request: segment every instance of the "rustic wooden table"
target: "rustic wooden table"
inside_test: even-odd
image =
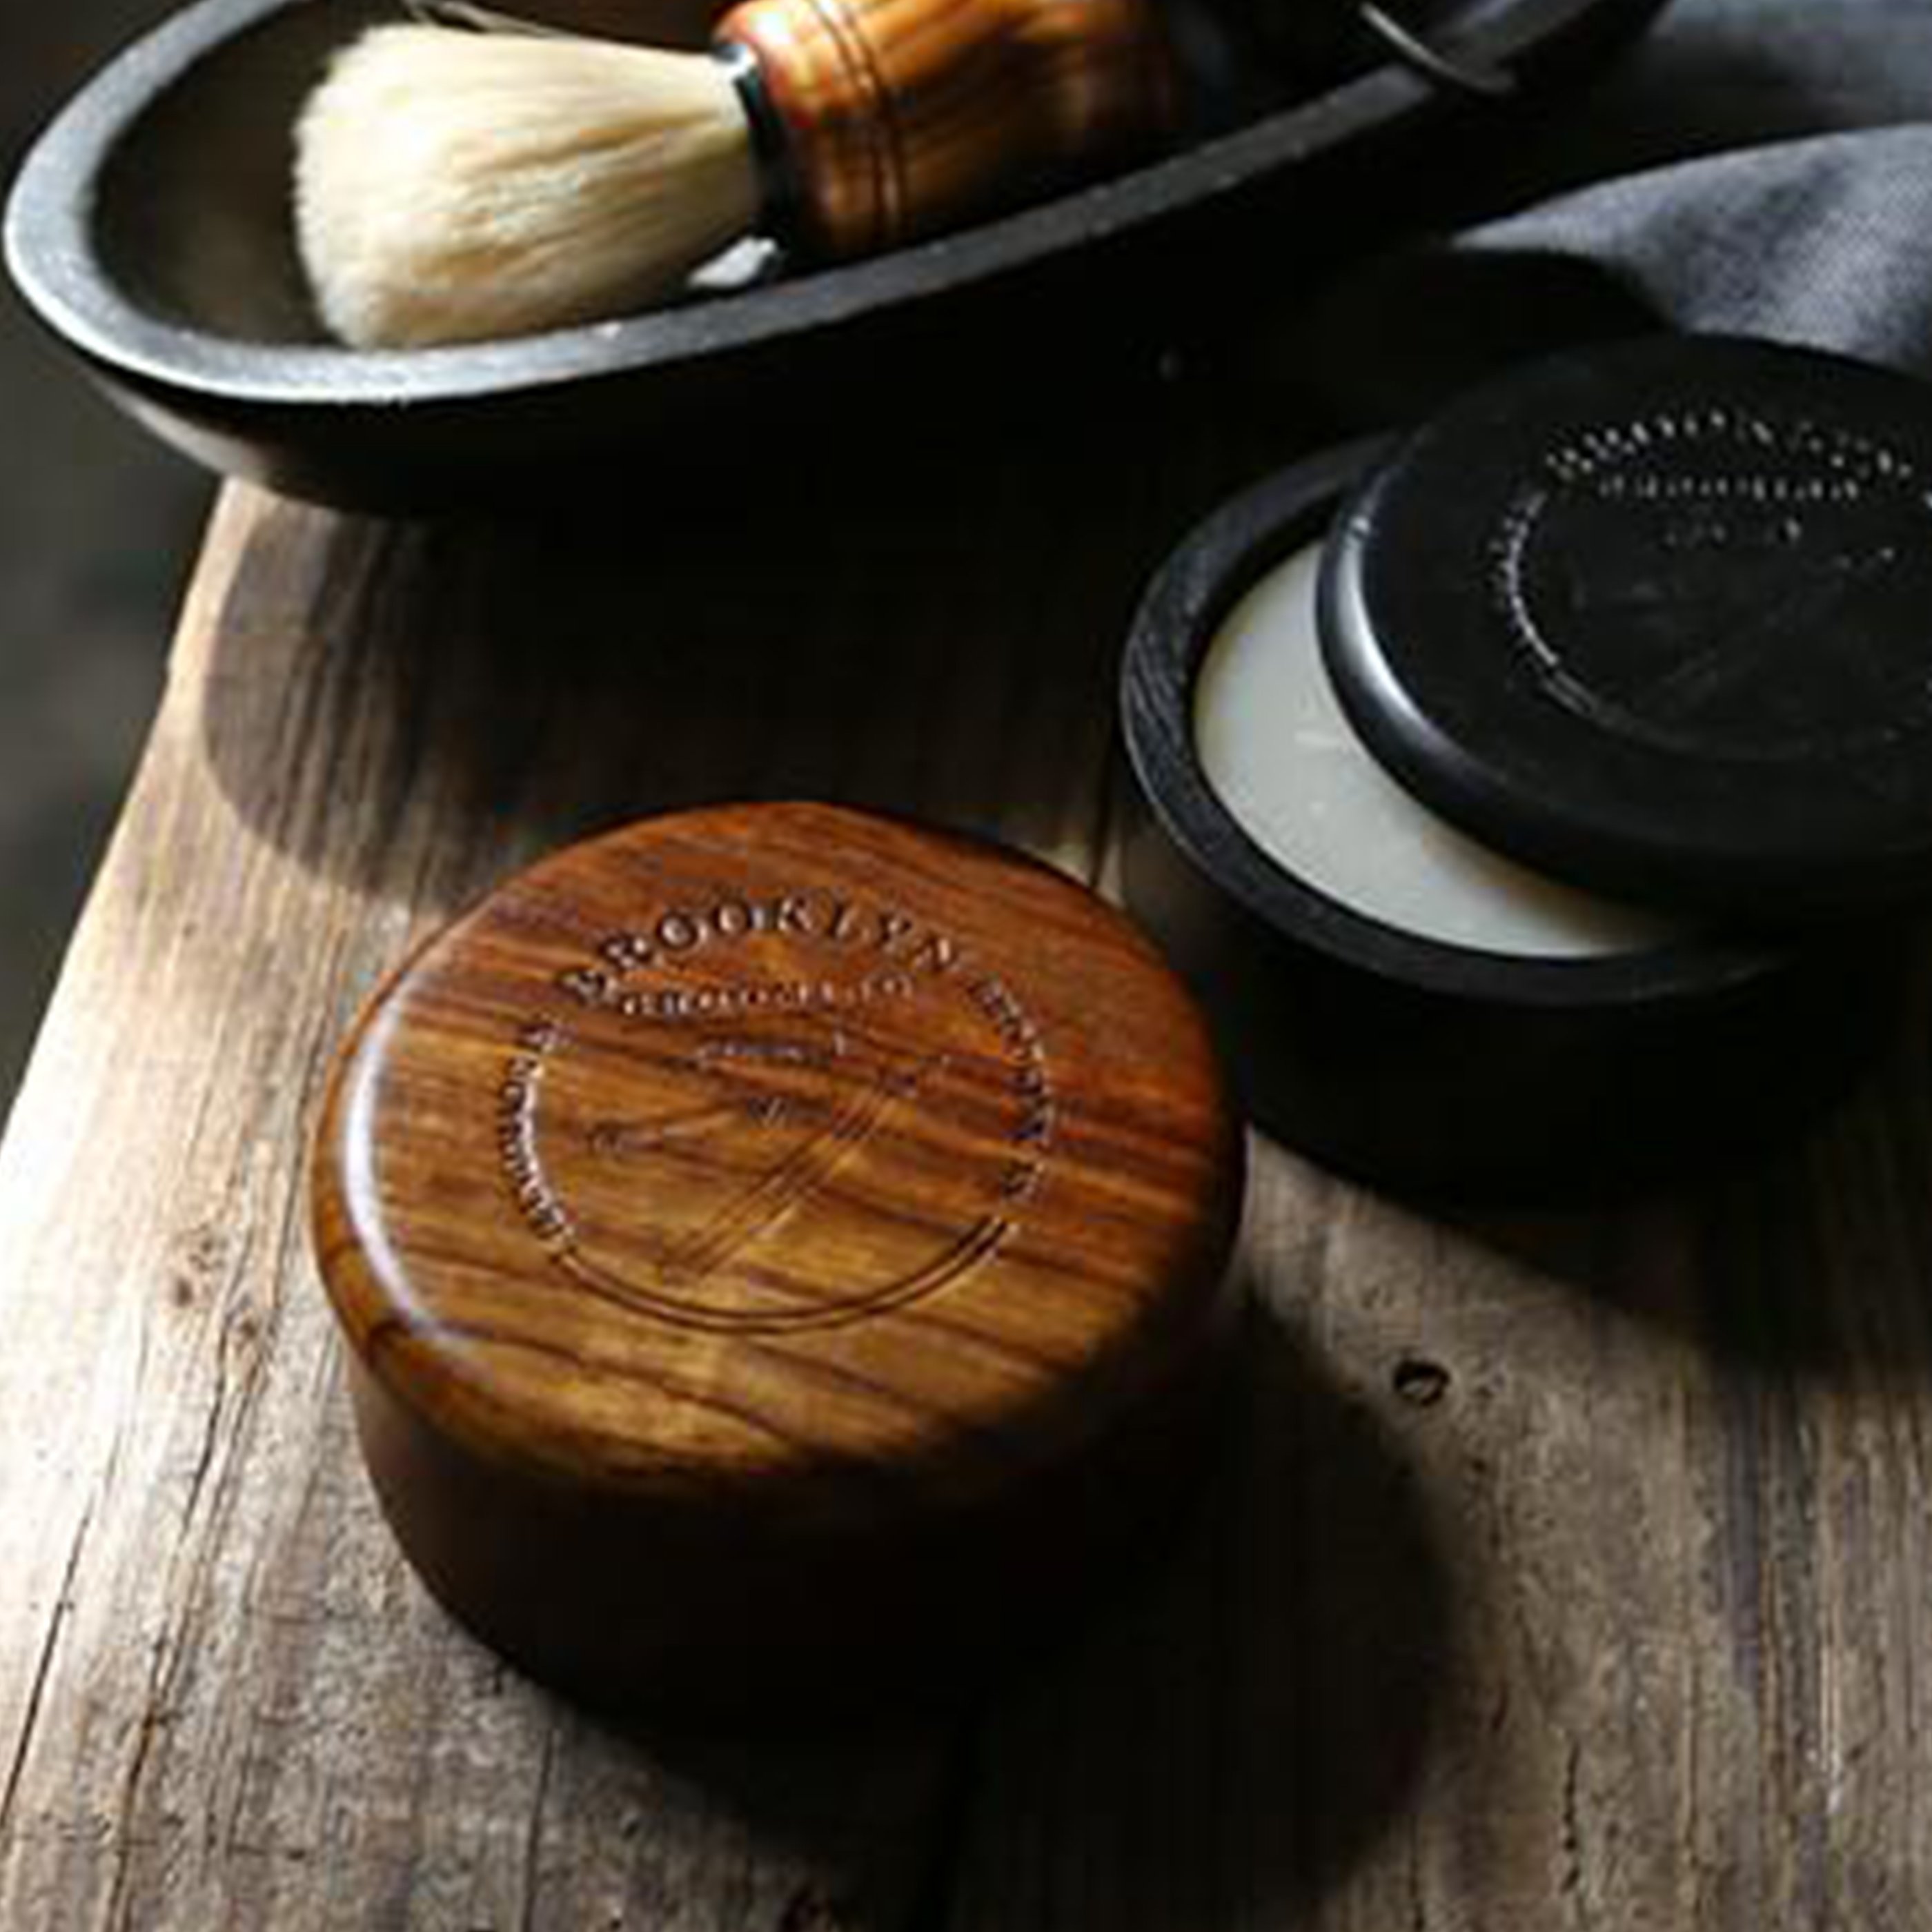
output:
[[[1871,1092],[1755,1170],[1612,1214],[1432,1219],[1258,1144],[1244,1252],[1255,1299],[1246,1390],[1203,1521],[1078,1646],[956,1722],[898,1735],[745,1742],[626,1734],[519,1680],[450,1625],[403,1567],[364,1486],[306,1237],[302,1155],[327,1058],[360,999],[417,934],[536,852],[644,811],[725,796],[831,795],[994,832],[1105,881],[1114,663],[1137,586],[1190,512],[1256,466],[1258,449],[1097,420],[1004,453],[942,452],[915,478],[794,475],[783,502],[477,526],[362,522],[231,490],[208,538],[148,754],[80,929],[0,1160],[0,1924],[8,1928],[681,1928],[702,1932],[1006,1928],[1508,1932],[1920,1928],[1932,1922],[1932,1076],[1916,1027]]]

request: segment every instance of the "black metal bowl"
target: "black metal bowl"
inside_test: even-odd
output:
[[[309,308],[292,244],[288,196],[292,120],[332,50],[385,8],[375,0],[199,0],[110,64],[60,115],[28,158],[6,212],[7,261],[27,300],[119,403],[158,434],[212,467],[326,501],[392,508],[540,486],[562,468],[637,454],[649,438],[678,435],[681,464],[700,448],[742,459],[753,425],[764,448],[833,413],[842,434],[928,434],[946,413],[974,411],[991,390],[1044,393],[1094,366],[1148,352],[1184,315],[1224,308],[1272,235],[1306,261],[1385,224],[1414,186],[1401,158],[1454,112],[1497,112],[1417,63],[1391,58],[1310,99],[1109,178],[914,247],[666,310],[503,342],[410,352],[355,352],[325,341]],[[1660,0],[1471,0],[1452,16],[1448,45],[1476,68],[1510,70],[1527,94],[1589,61],[1647,20]]]

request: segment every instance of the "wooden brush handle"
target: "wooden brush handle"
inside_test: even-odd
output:
[[[782,146],[788,220],[793,238],[819,253],[842,256],[871,252],[962,217],[1013,189],[1170,127],[1175,113],[1174,79],[1153,0],[744,0],[720,22],[718,43],[748,55]]]

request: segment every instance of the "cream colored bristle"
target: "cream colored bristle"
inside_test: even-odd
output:
[[[601,42],[395,25],[372,29],[341,54],[304,110],[298,131],[296,208],[298,244],[325,322],[338,337],[359,347],[420,345],[514,335],[621,313],[660,296],[756,220],[759,191],[743,110],[731,77],[715,58]]]

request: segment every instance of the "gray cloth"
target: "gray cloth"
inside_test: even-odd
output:
[[[1932,374],[1932,0],[1676,0],[1640,46],[1541,145],[1555,166],[1588,169],[1598,181],[1477,229],[1457,245],[1488,254],[1549,255],[1588,261],[1671,322],[1690,328],[1737,330],[1844,350]]]
[[[1838,350],[1932,376],[1932,0],[1675,0],[1636,48],[1546,126],[1508,170],[1512,209],[1446,242],[1408,254],[1401,269],[1403,311],[1420,319],[1432,315],[1431,280],[1465,278],[1476,261],[1491,278],[1481,308],[1489,315],[1509,312],[1510,271],[1532,307],[1544,303],[1552,262],[1588,271],[1658,318],[1684,328],[1745,332]],[[1561,336],[1574,316],[1570,302],[1548,306],[1552,332]],[[1531,322],[1515,314],[1510,352],[1520,352]]]

